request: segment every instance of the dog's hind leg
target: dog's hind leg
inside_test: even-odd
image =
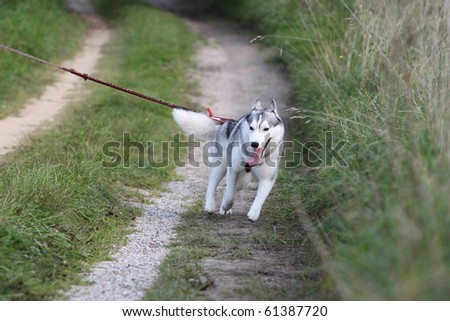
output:
[[[213,213],[215,210],[215,196],[217,187],[220,182],[223,178],[226,172],[226,165],[222,165],[218,167],[213,167],[210,169],[208,186],[205,201],[205,208],[204,206],[205,211],[209,213]]]
[[[253,222],[257,220],[259,218],[262,207],[273,186],[276,180],[272,179],[264,179],[259,181],[259,183],[257,192],[256,197],[248,213],[248,219]]]
[[[252,178],[252,174],[249,172],[242,172],[239,176],[237,183],[236,191],[240,191],[246,187],[248,185]]]

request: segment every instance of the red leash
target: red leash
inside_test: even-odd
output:
[[[25,57],[39,62],[64,71],[68,72],[84,79],[85,81],[88,80],[101,84],[141,98],[151,101],[155,103],[169,107],[173,109],[180,109],[188,111],[197,112],[196,110],[183,106],[172,103],[159,99],[146,95],[130,89],[93,77],[85,73],[81,73],[72,68],[68,68],[57,65],[44,60],[23,52],[19,50],[0,44],[0,48],[20,55]],[[215,121],[222,123],[232,119],[222,117],[214,115],[213,114],[210,108],[205,108],[207,112],[209,117]]]
[[[214,120],[221,123],[225,123],[227,121],[234,121],[234,119],[222,117],[220,116],[214,115],[211,109],[211,108],[208,107],[204,109],[207,111],[209,117]]]

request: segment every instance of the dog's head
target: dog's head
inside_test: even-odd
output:
[[[257,99],[254,104],[243,125],[246,126],[243,131],[246,137],[243,137],[244,141],[248,144],[249,156],[247,162],[249,166],[254,166],[260,163],[267,149],[271,147],[276,146],[283,140],[284,132],[284,125],[277,111],[277,105],[274,99],[272,99],[269,107],[262,107],[260,100]]]

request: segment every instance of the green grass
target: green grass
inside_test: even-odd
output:
[[[79,50],[87,30],[87,23],[79,17],[68,12],[65,8],[63,0],[34,0],[20,1],[0,0],[0,43],[12,47],[53,62],[58,63],[73,56]],[[50,73],[50,69],[43,65],[29,61],[25,58],[2,50],[0,54],[0,68],[1,72],[0,83],[0,118],[16,112],[30,96],[38,95],[46,84],[54,78],[54,73]]]
[[[447,197],[450,187],[447,179],[450,175],[448,132],[450,116],[448,112],[448,76],[444,71],[449,69],[447,13],[439,4],[424,1],[408,2],[380,1],[376,3],[364,0],[350,1],[265,1],[263,6],[259,1],[248,0],[241,5],[226,3],[225,8],[228,14],[257,28],[258,32],[267,36],[263,42],[283,48],[283,57],[294,81],[291,104],[297,107],[297,118],[291,121],[295,139],[323,142],[325,131],[332,131],[336,140],[345,139],[349,141],[342,153],[349,167],[330,166],[307,172],[301,169],[284,171],[280,180],[290,187],[285,189],[292,199],[301,202],[315,228],[312,233],[319,236],[332,260],[326,265],[343,299],[432,300],[448,299],[450,295],[450,259],[448,226],[450,209]]]
[[[177,240],[171,246],[171,250],[160,267],[158,276],[146,295],[145,300],[162,301],[204,300],[205,298],[200,289],[208,282],[208,277],[199,262],[204,258],[215,254],[217,246],[208,229],[210,226],[206,217],[200,217],[202,212],[202,203],[197,203],[188,210],[182,217],[182,223],[176,228]]]
[[[121,201],[123,195],[131,193],[123,191],[120,186],[141,187],[151,190],[159,189],[162,182],[172,179],[174,166],[163,167],[139,166],[137,149],[131,149],[130,167],[103,168],[101,163],[111,159],[102,155],[102,145],[109,141],[122,141],[123,133],[130,132],[131,140],[140,142],[170,140],[176,130],[169,110],[125,94],[91,84],[91,94],[82,101],[72,106],[60,120],[60,125],[50,131],[40,133],[33,138],[18,152],[12,154],[2,160],[0,177],[0,300],[38,300],[58,298],[58,292],[79,279],[79,272],[84,271],[89,264],[106,258],[112,246],[121,243],[129,225],[139,212],[124,205]],[[185,75],[196,39],[177,18],[144,5],[132,4],[128,5],[103,1],[96,5],[117,9],[108,14],[110,23],[114,25],[114,37],[104,50],[104,55],[96,74],[107,80],[172,101],[186,103],[185,93],[189,88]]]

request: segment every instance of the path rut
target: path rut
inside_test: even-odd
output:
[[[81,97],[82,88],[86,88],[81,80],[68,73],[61,72],[53,84],[46,87],[42,95],[38,98],[34,98],[29,100],[20,111],[18,115],[12,115],[0,120],[0,155],[3,155],[14,150],[36,130],[46,124],[53,121],[66,107],[76,99],[76,96]],[[86,15],[91,23],[91,27],[83,45],[83,50],[72,59],[63,62],[61,65],[80,70],[87,73],[92,73],[101,56],[101,50],[104,44],[108,42],[111,33],[104,22],[96,16],[92,15],[92,9],[88,10],[86,9],[79,12]]]
[[[207,106],[213,106],[216,114],[237,119],[249,111],[255,99],[259,98],[267,105],[270,99],[275,98],[281,111],[286,109],[286,102],[289,90],[289,81],[283,76],[280,68],[266,61],[276,53],[249,43],[251,37],[243,35],[241,31],[234,26],[214,19],[188,22],[193,29],[203,34],[207,41],[207,45],[199,48],[196,57],[197,67],[194,78],[198,81],[201,93],[197,100],[200,105]],[[252,203],[256,193],[256,183],[249,188],[237,193],[233,208],[233,214],[230,219],[218,221],[212,233],[223,240],[220,252],[227,252],[233,245],[227,243],[227,239],[241,239],[250,243],[241,245],[241,249],[251,254],[244,259],[228,258],[224,256],[209,257],[201,261],[202,268],[214,284],[204,291],[205,297],[209,300],[239,300],[260,299],[243,293],[240,290],[250,278],[257,276],[261,285],[273,288],[276,283],[278,287],[286,282],[291,282],[290,269],[278,258],[270,253],[252,248],[252,238],[258,233],[255,226],[247,221],[247,213]],[[225,179],[218,188],[218,205],[225,188]],[[207,171],[203,175],[205,187],[207,183]],[[263,213],[260,219],[265,219]]]

